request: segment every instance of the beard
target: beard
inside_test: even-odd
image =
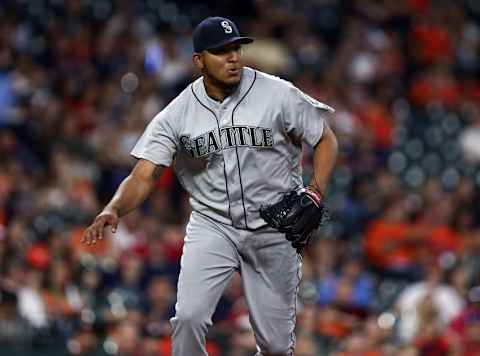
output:
[[[207,79],[210,84],[222,90],[224,90],[228,92],[233,92],[239,85],[241,81],[242,76],[242,72],[241,71],[240,77],[237,81],[231,82],[227,82],[219,78],[206,66],[205,66],[203,70],[203,76]]]

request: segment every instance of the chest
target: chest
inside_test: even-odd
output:
[[[282,113],[268,102],[257,100],[252,96],[239,103],[234,102],[208,106],[201,102],[195,103],[190,114],[185,116],[185,121],[180,127],[179,138],[181,149],[194,158],[200,158],[222,150],[230,149],[236,147],[242,147],[258,149],[265,149],[272,148],[278,139],[278,135],[282,129],[280,123]]]

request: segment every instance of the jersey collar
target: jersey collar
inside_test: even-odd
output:
[[[209,108],[214,109],[226,108],[233,105],[234,106],[244,96],[251,86],[254,80],[255,74],[254,76],[255,70],[251,69],[253,68],[246,67],[243,68],[242,78],[238,88],[233,94],[228,97],[221,103],[211,98],[207,93],[203,81],[203,77],[198,78],[192,85],[195,93],[202,100],[203,104],[207,105]]]

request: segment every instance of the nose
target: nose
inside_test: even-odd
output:
[[[229,51],[228,56],[228,61],[234,63],[238,62],[240,58],[240,50],[238,49],[233,49]]]

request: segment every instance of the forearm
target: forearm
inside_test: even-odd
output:
[[[113,211],[120,217],[125,215],[142,204],[151,192],[155,183],[162,173],[163,169],[161,166],[156,166],[149,162],[144,160],[140,160],[129,176],[121,183],[113,197],[103,211]]]
[[[153,186],[153,182],[140,179],[130,174],[120,185],[113,197],[103,211],[115,211],[120,218],[136,208],[143,203],[151,191]]]
[[[329,126],[326,125],[324,134],[319,142],[314,148],[313,173],[309,185],[313,189],[317,191],[322,195],[326,194],[327,187],[329,182],[335,165],[338,152],[338,143],[335,135]]]

